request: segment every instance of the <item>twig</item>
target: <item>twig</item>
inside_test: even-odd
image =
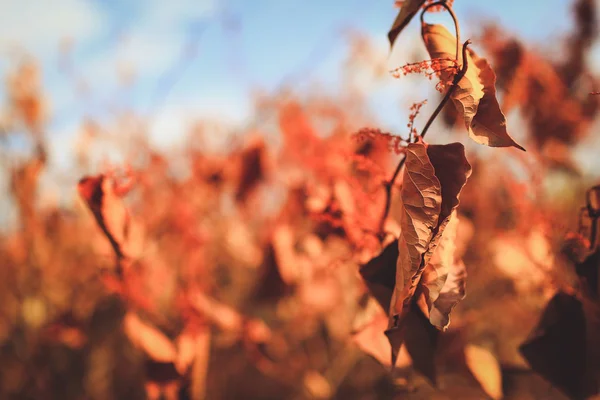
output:
[[[422,131],[420,138],[423,139],[433,122],[439,114],[457,87],[460,81],[466,73],[468,68],[467,54],[468,46],[472,43],[468,39],[463,45],[462,50],[462,54],[464,62],[459,72],[454,77],[452,85],[447,92],[436,109],[432,114]],[[406,161],[407,156],[405,155],[398,164],[391,179],[384,184],[386,192],[386,201],[384,211],[379,226],[379,232],[382,236],[384,225],[389,213],[391,205],[391,198],[392,190],[395,181]]]
[[[429,128],[432,124],[447,102],[458,85],[460,81],[465,75],[467,71],[468,67],[468,63],[467,54],[468,47],[471,43],[470,39],[463,44],[462,50],[463,64],[459,72],[455,76],[453,80],[452,85],[449,89],[440,103],[427,122],[421,133],[420,137],[422,140],[425,136]]]
[[[422,11],[420,16],[421,24],[424,25],[424,15],[428,9],[437,6],[441,6],[445,8],[448,12],[452,18],[455,27],[456,45],[455,57],[458,62],[459,51],[460,33],[460,28],[458,20],[455,14],[450,6],[446,2],[446,0],[442,0],[430,4],[425,7]]]

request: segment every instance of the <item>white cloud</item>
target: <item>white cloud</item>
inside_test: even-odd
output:
[[[104,82],[115,83],[118,72],[132,73],[135,78],[156,78],[174,64],[179,59],[183,47],[188,39],[186,30],[190,22],[212,16],[216,9],[216,4],[214,0],[181,0],[173,2],[168,2],[161,0],[135,1],[136,8],[127,28],[120,39],[116,42],[107,44],[102,51],[95,54],[85,63],[81,69],[86,79],[102,85]]]
[[[241,126],[250,119],[252,112],[252,107],[249,99],[234,93],[225,92],[224,94],[211,94],[197,98],[184,99],[176,104],[171,104],[157,112],[149,125],[149,136],[153,144],[158,147],[166,147],[184,139],[195,121],[219,121],[219,125],[229,129]],[[226,138],[215,135],[207,134],[207,144],[216,147]]]
[[[80,43],[92,38],[101,33],[104,25],[104,14],[93,3],[83,0],[21,0],[17,1],[9,0],[1,0],[0,5],[2,9],[0,16],[0,48],[3,53],[16,48],[35,54],[56,52],[61,41],[67,37]]]

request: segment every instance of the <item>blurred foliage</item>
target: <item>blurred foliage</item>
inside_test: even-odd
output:
[[[566,234],[578,230],[578,213],[591,182],[569,166],[571,146],[587,134],[597,110],[597,101],[575,91],[573,83],[591,79],[583,61],[595,31],[580,3],[578,29],[564,64],[556,66],[490,26],[481,42],[493,54],[504,99],[527,115],[529,140],[538,146],[526,154],[505,150],[488,157],[469,152],[473,172],[461,196],[456,245],[469,273],[468,296],[454,311],[450,328],[441,334],[434,350],[437,385],[422,375],[415,355],[403,350],[394,372],[382,364],[390,348],[380,324],[385,314],[370,295],[359,273],[361,266],[384,250],[377,232],[385,201],[384,183],[397,161],[390,134],[352,135],[375,122],[366,112],[366,99],[355,91],[336,97],[279,93],[257,99],[256,114],[262,121],[237,133],[223,149],[210,151],[204,143],[222,131],[208,122],[195,125],[182,149],[154,150],[135,117],[125,116],[117,126],[84,120],[75,155],[79,176],[95,172],[79,185],[80,195],[64,204],[41,192],[43,179],[56,176],[49,166],[46,107],[39,67],[30,62],[20,64],[7,81],[5,133],[23,129],[31,150],[31,157],[15,156],[3,148],[3,172],[10,183],[10,196],[18,211],[18,225],[0,233],[0,397],[4,399],[104,399],[169,398],[248,399],[317,398],[362,399],[481,399],[487,396],[470,357],[488,354],[498,363],[505,399],[562,399],[564,395],[529,369],[519,350],[555,291],[578,293],[582,287],[571,260],[564,251]],[[380,65],[366,65],[362,56],[370,48],[362,38],[348,62],[360,74],[367,70],[378,80]],[[395,195],[386,227],[387,239],[398,234],[399,201]],[[98,162],[104,150],[119,149],[128,165],[112,166]],[[548,155],[550,141],[560,144],[562,158]]]

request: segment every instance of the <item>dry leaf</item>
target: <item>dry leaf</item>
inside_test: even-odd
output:
[[[437,225],[441,209],[442,197],[441,185],[435,174],[435,169],[428,158],[426,145],[420,144],[410,144],[407,148],[405,167],[401,192],[402,205],[401,224],[401,233],[398,241],[399,253],[396,270],[396,283],[390,311],[392,315],[401,314],[406,302],[410,300],[419,281],[423,269],[422,264],[426,264],[428,260],[423,260],[434,234],[433,232]]]
[[[391,351],[391,345],[384,332],[387,327],[388,320],[386,315],[379,308],[378,312],[369,323],[358,332],[352,336],[353,342],[363,351],[373,357],[383,365],[387,366],[391,366],[391,361],[390,357]],[[406,349],[406,346],[401,346],[398,358],[394,367],[401,368],[411,365],[412,361]]]
[[[172,341],[157,329],[141,320],[136,314],[129,312],[125,316],[123,321],[125,332],[133,344],[143,350],[149,357],[155,361],[163,363],[175,362],[177,358],[177,351]]]
[[[403,337],[407,350],[412,360],[415,369],[429,379],[432,383],[436,384],[436,374],[435,361],[438,351],[438,341],[440,332],[433,326],[430,323],[428,319],[423,313],[416,303],[412,303],[404,323],[406,327]]]
[[[466,271],[462,262],[455,260],[455,242],[458,223],[458,218],[455,211],[446,228],[437,248],[432,257],[430,262],[425,269],[421,280],[422,292],[425,307],[422,308],[423,313],[427,316],[432,324],[438,328],[444,330],[449,326],[449,315],[453,307],[465,297]]]
[[[420,143],[408,145],[401,195],[402,200],[401,231],[399,242],[399,254],[396,270],[396,282],[390,312],[390,326],[386,333],[392,342],[394,353],[403,340],[403,320],[408,313],[423,272],[430,260],[454,211],[458,205],[458,197],[471,172],[471,168],[465,157],[463,144],[457,143],[442,145],[427,145]]]
[[[467,275],[465,266],[462,261],[455,261],[450,267],[446,281],[437,298],[434,302],[430,314],[430,322],[439,329],[446,330],[450,322],[450,313],[457,303],[464,299],[466,292],[466,279]]]
[[[494,355],[489,350],[479,346],[470,344],[465,347],[465,358],[467,366],[484,391],[493,399],[496,400],[503,398],[502,385],[502,376],[500,364]]]
[[[484,94],[477,107],[477,112],[474,117],[469,132],[471,136],[476,142],[493,147],[508,147],[513,146],[521,150],[525,151],[525,149],[514,141],[507,131],[506,123],[506,119],[500,108],[496,95],[496,76],[490,65],[486,59],[478,57],[471,49],[469,53],[478,70],[480,80],[483,85],[483,90]]]
[[[113,183],[111,179],[104,175],[99,175],[94,177],[86,177],[80,180],[78,184],[78,191],[92,212],[98,224],[110,242],[113,249],[119,258],[128,257],[134,257],[140,254],[143,246],[143,228],[132,220],[122,201],[115,193]]]
[[[497,101],[495,85],[496,77],[488,62],[483,58],[479,57],[470,49],[467,55],[468,68],[463,78],[458,82],[458,86],[450,96],[459,114],[463,116],[464,123],[470,137],[478,143],[494,147],[508,147],[513,146],[524,151],[524,148],[515,142],[506,130],[506,119],[501,110]],[[423,24],[422,32],[427,49],[432,59],[454,59],[456,54],[456,38],[442,25]],[[452,82],[454,74],[450,61],[441,61],[442,69],[440,77],[443,82]],[[459,53],[459,66],[463,63],[462,57]]]
[[[549,302],[541,317],[537,326],[526,341],[520,347],[520,352],[530,365],[532,369],[565,393],[574,398],[584,398],[584,380],[586,369],[586,321],[582,303],[574,296],[564,293],[557,293]]]
[[[388,38],[390,42],[390,47],[393,47],[395,41],[398,36],[420,9],[425,2],[425,0],[405,0],[402,4],[401,8],[388,34]]]
[[[389,314],[390,304],[394,290],[396,273],[396,263],[399,255],[398,248],[398,240],[394,240],[384,248],[380,254],[372,259],[360,269],[360,273],[366,284],[370,293],[378,302],[385,311]]]

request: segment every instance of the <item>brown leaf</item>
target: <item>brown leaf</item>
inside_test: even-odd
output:
[[[398,241],[399,253],[396,270],[396,285],[390,311],[392,315],[401,314],[406,302],[410,300],[419,281],[423,267],[425,254],[434,235],[433,231],[437,226],[442,204],[442,189],[439,181],[435,174],[435,170],[429,159],[426,146],[420,143],[410,144],[407,148],[406,159],[401,191],[402,211],[400,222],[401,228],[401,233]]]
[[[464,292],[466,273],[463,264],[455,261],[455,242],[458,225],[458,218],[454,212],[434,253],[429,264],[424,269],[421,281],[424,308],[422,310],[433,325],[440,329],[445,330],[449,323],[449,315],[454,305],[464,298]]]
[[[360,273],[365,282],[371,294],[378,302],[385,311],[389,313],[391,299],[394,291],[396,271],[396,263],[399,255],[398,246],[398,240],[394,240],[388,244],[380,254],[372,259],[360,269]]]
[[[111,179],[104,175],[100,175],[93,177],[85,177],[81,179],[78,185],[78,191],[92,212],[98,224],[110,242],[113,249],[119,258],[133,256],[140,253],[143,240],[143,231],[141,226],[133,222],[128,212],[122,201],[115,193],[113,183]]]
[[[455,261],[450,267],[448,273],[447,278],[441,290],[430,311],[430,322],[439,329],[446,330],[450,322],[450,313],[457,303],[464,299],[466,291],[466,279],[467,275],[465,266],[462,261]]]
[[[436,383],[436,374],[435,361],[438,347],[439,331],[429,323],[427,318],[414,302],[406,320],[405,342],[407,350],[413,362],[414,368],[428,378],[431,382]]]
[[[402,6],[388,34],[388,38],[390,42],[390,47],[393,47],[395,41],[398,36],[405,27],[406,27],[422,6],[426,0],[405,0],[402,4]]]
[[[177,351],[172,341],[156,328],[142,321],[136,314],[129,312],[125,316],[123,321],[125,332],[133,344],[143,350],[149,357],[155,361],[163,363],[174,363],[177,358]]]
[[[391,362],[390,358],[391,348],[390,342],[384,333],[388,322],[387,317],[379,307],[378,312],[369,323],[358,332],[352,336],[353,342],[365,353],[373,357],[383,365],[387,366],[391,366]],[[410,365],[412,361],[406,351],[406,347],[401,347],[398,358],[394,367],[402,368]]]
[[[535,371],[558,388],[573,398],[584,398],[584,379],[586,371],[586,320],[582,304],[576,297],[562,292],[556,294],[550,301],[543,313],[537,326],[530,336],[520,347],[520,351],[531,367]]]
[[[501,367],[495,356],[486,348],[471,344],[466,346],[465,351],[465,358],[467,366],[484,391],[493,399],[496,400],[503,398],[502,385],[502,378]]]
[[[401,231],[399,241],[399,255],[396,268],[396,282],[390,312],[390,329],[399,331],[394,337],[396,344],[402,343],[403,320],[408,312],[425,267],[429,262],[455,209],[458,205],[458,196],[471,172],[471,168],[465,157],[463,144],[457,143],[442,145],[427,145],[420,143],[408,145],[401,195],[402,200]],[[391,344],[395,353],[398,349],[398,345]]]
[[[506,129],[506,120],[500,109],[496,96],[496,91],[495,87],[496,77],[489,64],[485,59],[477,56],[473,51],[468,51],[467,58],[468,68],[463,78],[458,82],[458,86],[450,96],[459,114],[463,116],[464,123],[470,137],[478,143],[494,147],[508,147],[513,146],[522,150],[525,150],[511,138]],[[442,25],[423,24],[422,32],[427,49],[432,59],[454,59],[456,55],[456,38]],[[443,82],[452,82],[454,74],[450,61],[441,61],[441,68],[440,77]],[[459,65],[463,64],[462,55],[459,54]]]
[[[469,51],[470,55],[478,70],[479,78],[483,85],[483,90],[484,94],[477,107],[477,112],[474,117],[469,132],[470,136],[478,143],[487,145],[493,147],[508,147],[512,146],[524,151],[526,150],[514,141],[507,131],[506,123],[506,119],[500,108],[496,95],[496,76],[490,65],[486,59],[478,57],[473,51]],[[471,63],[468,67],[471,68]]]

